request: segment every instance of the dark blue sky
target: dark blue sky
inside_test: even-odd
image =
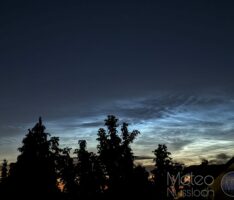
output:
[[[43,116],[49,132],[59,135],[62,139],[62,143],[75,145],[77,139],[84,137],[89,141],[91,150],[95,147],[95,137],[98,127],[102,126],[102,122],[107,114],[114,114],[125,120],[130,121],[133,128],[138,127],[142,133],[134,147],[137,155],[149,155],[159,142],[166,142],[178,158],[188,162],[191,155],[199,157],[205,148],[206,156],[214,160],[217,154],[223,153],[231,155],[234,143],[230,138],[233,134],[234,126],[234,66],[234,13],[234,3],[230,1],[211,1],[206,0],[198,1],[126,1],[39,1],[35,2],[25,1],[6,1],[0,3],[0,89],[1,93],[0,104],[0,158],[7,157],[13,160],[22,137],[39,115]]]

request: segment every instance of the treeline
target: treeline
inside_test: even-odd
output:
[[[115,116],[108,116],[105,122],[105,128],[99,128],[97,135],[97,154],[88,151],[86,141],[82,140],[78,141],[78,148],[74,150],[70,148],[59,148],[59,137],[51,137],[50,134],[45,132],[45,128],[40,117],[39,122],[31,129],[30,128],[22,142],[22,146],[18,149],[20,153],[15,163],[8,164],[6,160],[2,163],[0,190],[2,196],[12,197],[16,195],[18,198],[31,199],[40,199],[50,197],[61,199],[77,199],[102,198],[106,199],[115,198],[123,198],[127,196],[133,198],[141,196],[162,200],[169,199],[176,199],[178,191],[177,185],[173,183],[173,179],[168,179],[168,172],[172,177],[183,171],[183,165],[178,163],[173,162],[167,149],[166,145],[160,145],[153,151],[155,158],[155,168],[150,174],[144,166],[134,164],[134,157],[131,145],[140,133],[137,129],[131,132],[128,129],[128,124],[124,123],[119,127],[118,120]]]

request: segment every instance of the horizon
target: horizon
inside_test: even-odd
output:
[[[192,154],[197,158],[189,159],[186,157],[186,153],[182,152],[182,156],[180,157],[175,153],[178,151],[173,151],[170,149],[171,145],[167,142],[156,143],[152,141],[151,149],[148,148],[149,152],[144,149],[146,146],[141,144],[145,142],[140,142],[140,136],[142,136],[142,132],[138,129],[133,127],[130,123],[129,130],[131,131],[136,130],[140,131],[140,135],[136,138],[136,142],[131,145],[132,146],[136,164],[141,164],[144,166],[151,167],[154,165],[153,158],[154,160],[153,154],[153,150],[160,144],[165,144],[169,146],[169,150],[172,154],[171,155],[174,161],[185,164],[185,166],[201,164],[202,160],[207,159],[209,162],[209,164],[224,164],[234,156],[231,154],[230,150],[225,149],[225,151],[221,151],[218,149],[216,154],[212,152],[211,157],[203,156],[196,154],[196,151]],[[84,123],[82,124],[86,126],[92,124],[92,129],[85,127],[81,133],[83,134],[76,133],[72,133],[72,137],[68,138],[64,141],[64,132],[66,132],[66,136],[69,132],[64,128],[68,124],[63,124],[63,126],[58,128],[58,125],[55,125],[56,122],[49,122],[48,124],[49,126],[45,125],[47,124],[43,119],[43,123],[46,128],[46,132],[50,134],[50,137],[60,137],[60,143],[61,147],[67,147],[72,148],[71,156],[73,156],[73,152],[78,146],[78,141],[85,139],[87,142],[87,146],[88,150],[93,151],[91,152],[97,153],[97,143],[96,139],[98,130],[100,128],[104,128],[104,119],[103,121],[103,125],[98,128],[96,126],[100,123],[94,122]],[[18,149],[22,144],[23,139],[27,133],[25,128],[25,132],[19,140],[15,142],[14,146],[18,146],[11,155],[12,157],[9,156],[8,158],[3,156],[0,158],[6,159],[10,162],[16,162],[17,158],[19,154]],[[62,133],[55,133],[50,131],[47,127],[56,127],[57,131]],[[118,130],[120,130],[121,124],[124,122],[129,123],[123,120],[119,120],[119,125]],[[87,133],[85,130],[86,128],[91,136],[87,137]],[[204,149],[197,147],[196,150],[202,151]],[[33,127],[33,122],[30,128],[28,126],[27,130]],[[145,154],[140,154],[142,151]],[[94,133],[96,133],[96,137],[95,138]],[[141,151],[138,150],[142,147]],[[136,154],[135,151],[140,153]],[[205,147],[207,149],[207,143]],[[202,147],[202,144],[199,145]],[[220,147],[223,148],[223,146]],[[96,128],[96,132],[95,131]]]

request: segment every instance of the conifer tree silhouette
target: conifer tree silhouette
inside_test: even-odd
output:
[[[166,145],[164,144],[159,144],[157,150],[156,148],[153,152],[155,156],[154,160],[155,164],[155,168],[152,172],[155,186],[155,191],[157,196],[161,199],[167,199],[169,200],[177,198],[177,190],[179,186],[180,183],[175,182],[175,179],[179,173],[182,174],[183,170],[183,164],[176,162],[174,162],[170,156],[171,154],[168,150]]]
[[[155,160],[154,158],[155,164],[155,168],[152,172],[155,184],[155,191],[156,191],[159,198],[160,199],[173,199],[170,194],[168,189],[169,189],[168,177],[168,173],[171,173],[173,168],[172,158],[170,157],[171,153],[169,151],[168,153],[167,146],[164,144],[159,144],[157,150],[156,148],[153,152],[155,156]]]
[[[8,193],[7,189],[8,175],[8,163],[6,159],[4,159],[2,165],[1,164],[1,169],[0,184],[0,192],[1,196],[3,196],[7,194]]]
[[[17,191],[19,195],[25,198],[29,198],[44,197],[48,195],[54,195],[58,193],[57,180],[56,159],[58,156],[58,138],[49,138],[49,134],[45,132],[45,127],[42,123],[42,119],[40,117],[38,122],[33,128],[28,130],[28,133],[22,142],[24,144],[19,148],[20,154],[17,159],[17,161],[11,172],[11,180],[14,186],[13,189]]]

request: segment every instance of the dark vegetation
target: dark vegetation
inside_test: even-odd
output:
[[[175,177],[180,173],[186,173],[182,164],[174,162],[166,145],[160,144],[153,152],[154,156],[155,168],[150,172],[143,166],[134,164],[134,156],[131,147],[131,145],[140,133],[138,130],[129,132],[127,123],[123,123],[119,128],[118,119],[114,116],[108,116],[105,122],[105,128],[99,128],[97,135],[97,154],[88,151],[86,141],[82,140],[78,141],[78,147],[74,151],[70,148],[59,148],[59,137],[52,137],[47,133],[41,119],[33,128],[29,130],[22,142],[22,146],[18,149],[20,153],[15,163],[8,164],[6,160],[3,161],[1,169],[1,178],[0,187],[1,197],[6,196],[15,200],[15,196],[20,199],[41,199],[51,197],[57,199],[71,200],[76,199],[90,199],[94,198],[111,199],[128,197],[135,198],[142,196],[147,199],[157,199],[162,200],[178,198],[178,194],[181,189],[177,183],[173,182],[172,178],[168,180],[168,173],[170,173],[170,177]],[[181,199],[204,199],[202,198],[186,198],[182,196]],[[208,164],[203,162],[201,167]]]

